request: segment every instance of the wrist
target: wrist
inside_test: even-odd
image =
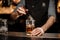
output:
[[[41,27],[41,29],[43,29],[44,33],[47,29],[45,27]]]
[[[44,32],[49,28],[45,25],[44,25],[40,28],[42,28]]]

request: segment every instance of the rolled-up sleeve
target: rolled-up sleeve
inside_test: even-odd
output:
[[[13,11],[16,12],[18,8],[18,7],[25,6],[25,0],[21,0],[18,5],[17,5],[15,10]]]
[[[55,4],[54,0],[50,0],[49,4],[48,13],[48,17],[53,16],[56,18],[55,6]]]

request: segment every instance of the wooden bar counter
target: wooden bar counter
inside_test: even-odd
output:
[[[46,33],[41,36],[29,36],[25,34],[27,33],[23,32],[9,32],[7,33],[0,33],[0,39],[3,38],[6,40],[60,40],[60,33]]]

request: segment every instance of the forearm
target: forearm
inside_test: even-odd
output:
[[[49,28],[55,23],[56,19],[54,16],[53,16],[49,17],[49,19],[47,21],[41,28],[45,31]]]

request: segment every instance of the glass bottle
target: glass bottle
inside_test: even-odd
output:
[[[26,34],[29,35],[31,34],[31,32],[35,27],[35,20],[31,17],[33,16],[28,15],[30,16],[26,19]]]

